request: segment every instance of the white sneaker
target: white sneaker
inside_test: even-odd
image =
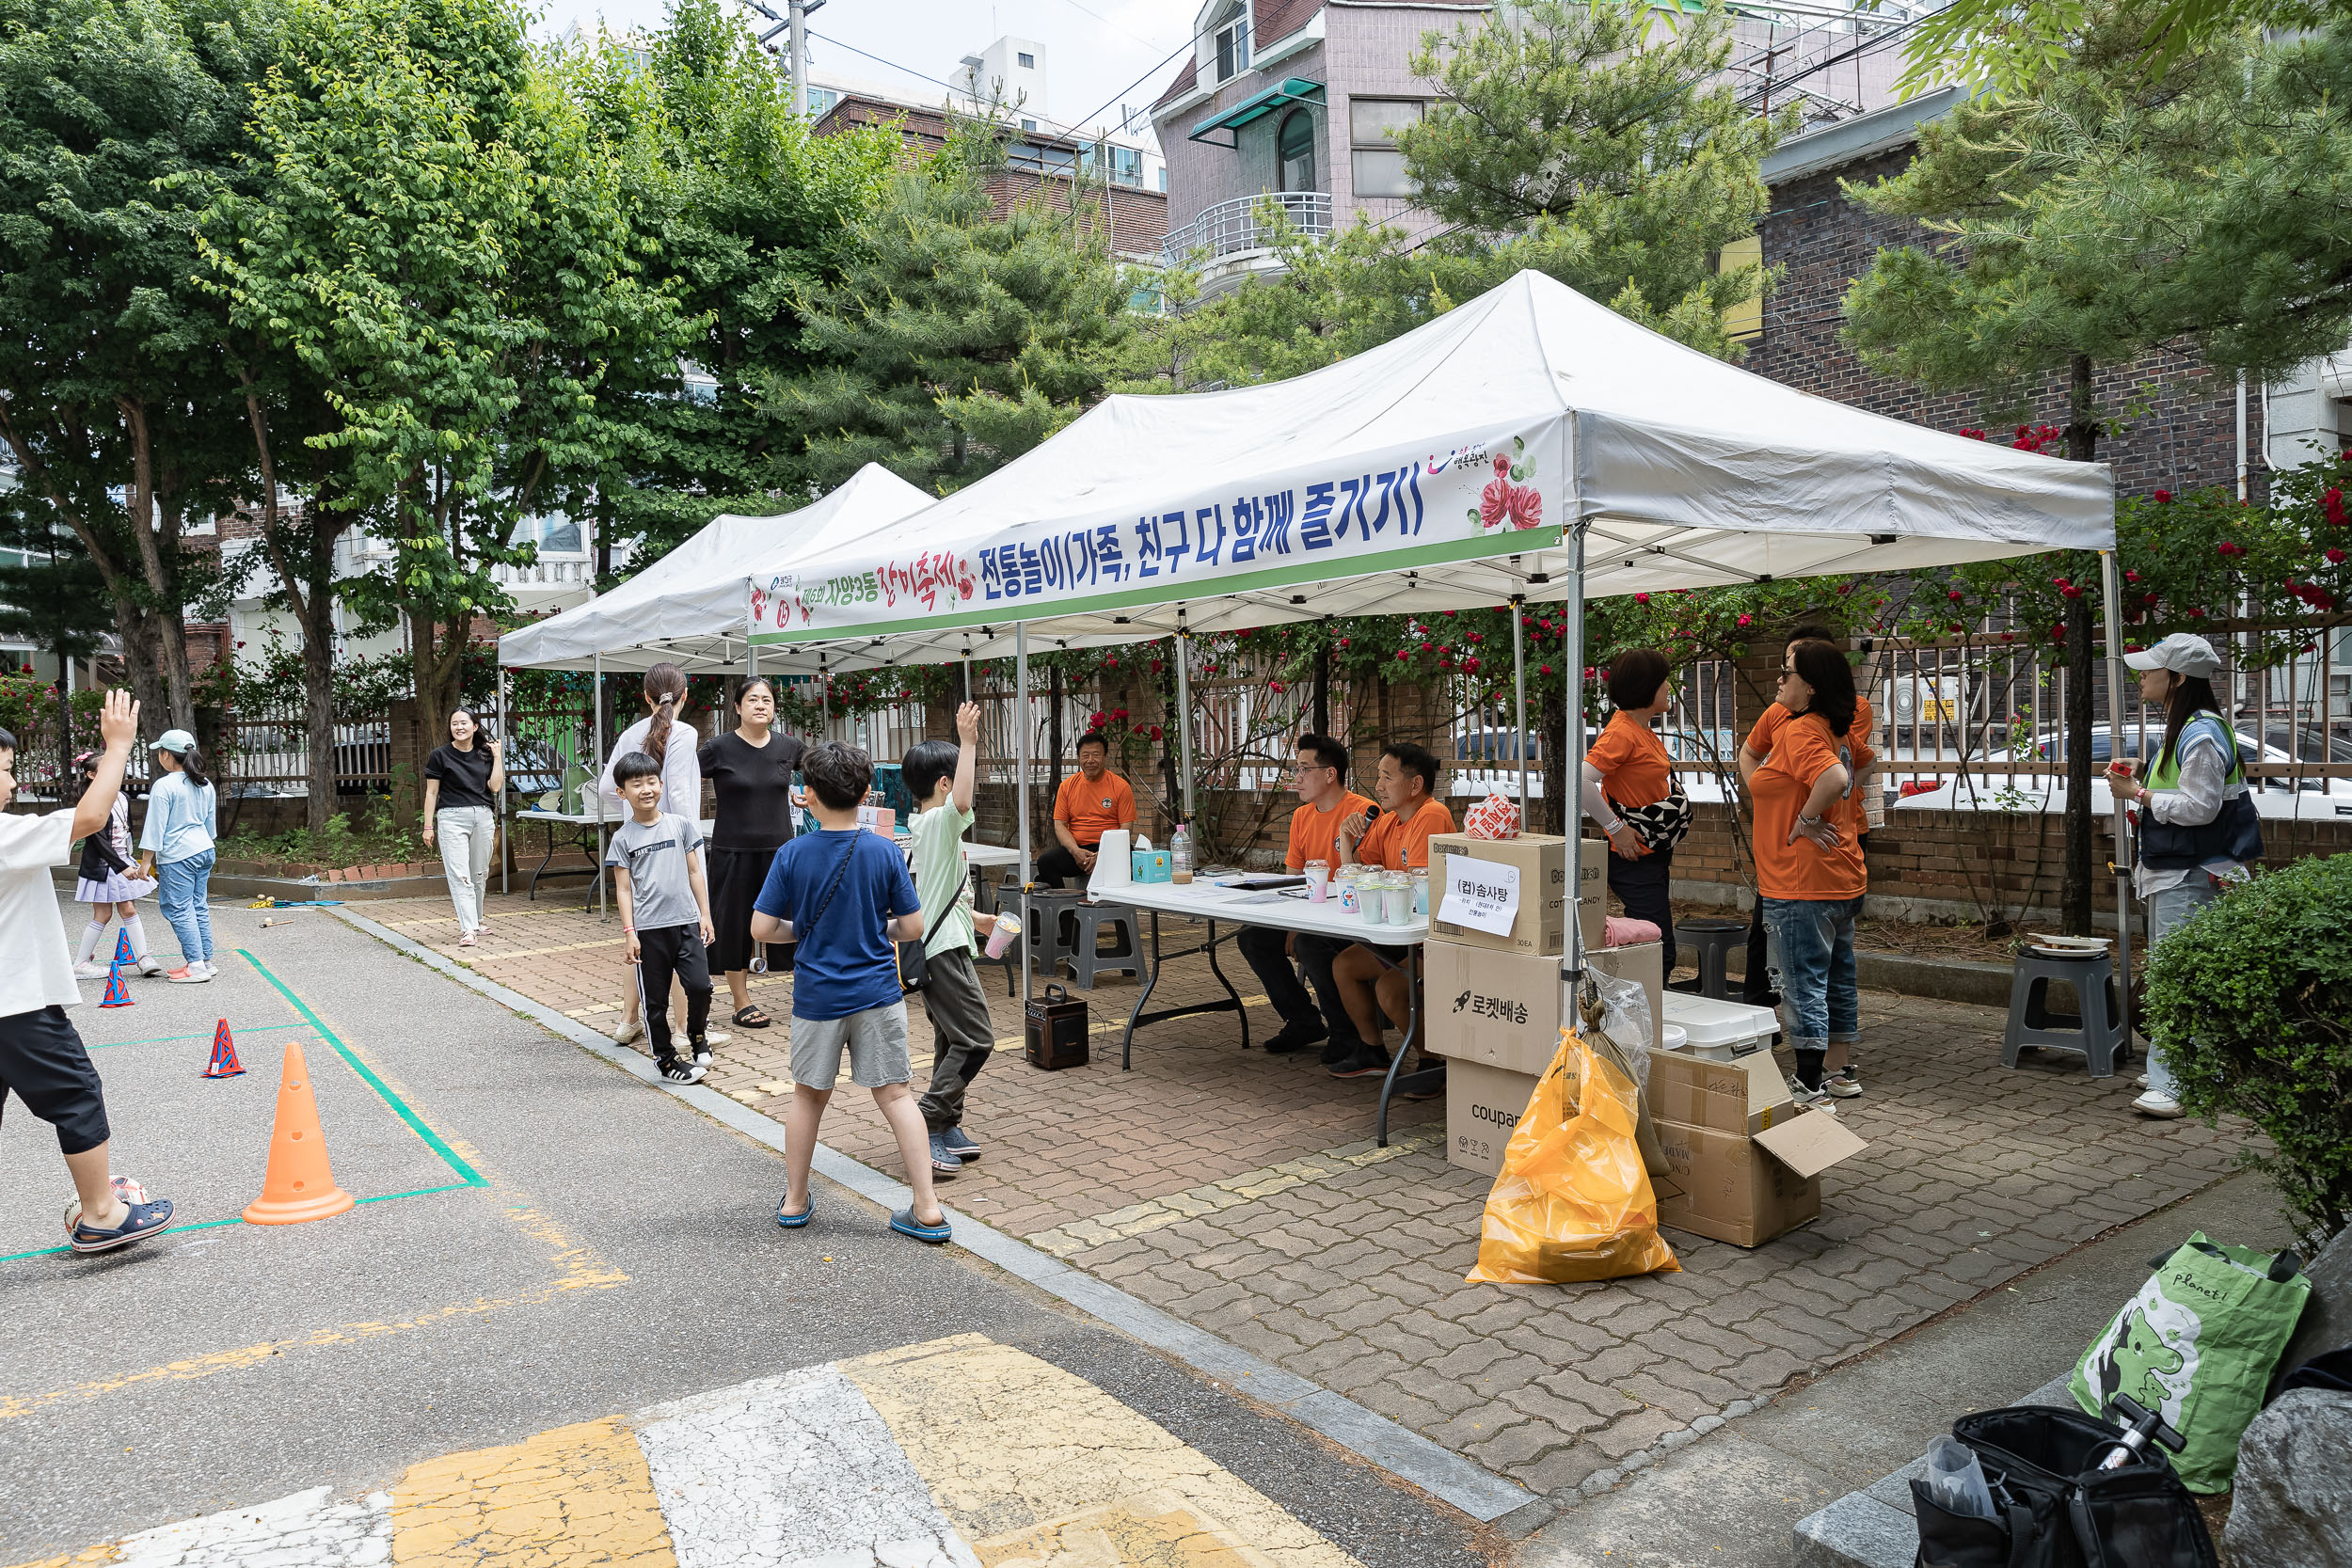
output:
[[[1829,1075],[1825,1079],[1823,1088],[1828,1095],[1840,1099],[1859,1098],[1864,1092],[1854,1069],[1851,1067]]]
[[[727,1032],[715,1029],[707,1030],[705,1037],[707,1043],[712,1046],[727,1043],[733,1037]]]
[[[2176,1098],[2152,1089],[2138,1096],[2132,1103],[2132,1107],[2143,1116],[2155,1119],[2176,1119],[2185,1115]]]
[[[200,963],[189,965],[183,969],[170,972],[166,977],[168,983],[191,984],[208,982],[214,975],[208,967]]]
[[[2136,1077],[2132,1082],[2135,1087],[2144,1090],[2150,1087],[2150,1075],[2144,1072]]]
[[[1792,1094],[1795,1103],[1800,1110],[1819,1112],[1835,1116],[1836,1109],[1836,1104],[1826,1087],[1820,1089],[1807,1088],[1800,1081],[1792,1084]]]
[[[631,1044],[644,1037],[644,1031],[642,1020],[632,1020],[624,1023],[613,1037],[616,1044],[627,1045]]]
[[[111,971],[108,965],[92,962],[78,964],[73,972],[76,978],[82,980],[105,979]]]
[[[165,964],[151,955],[137,960],[138,973],[143,976],[153,977],[166,974]]]

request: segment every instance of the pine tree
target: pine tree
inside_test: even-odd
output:
[[[771,412],[805,432],[804,460],[815,482],[829,488],[871,461],[942,494],[983,476],[1041,441],[1102,394],[1109,363],[1134,326],[1128,305],[1134,288],[1069,190],[1050,182],[1000,215],[993,211],[990,179],[1004,166],[1000,133],[983,121],[955,126],[945,150],[891,179],[876,209],[851,228],[860,251],[837,281],[796,296],[822,369],[771,381]]]

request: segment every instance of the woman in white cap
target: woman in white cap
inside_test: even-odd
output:
[[[183,962],[165,977],[175,983],[203,983],[215,977],[209,903],[209,874],[215,861],[216,793],[204,773],[194,736],[175,727],[159,736],[151,749],[158,775],[151,787],[140,844],[143,854],[141,875],[159,881],[159,905],[178,936]]]
[[[2206,639],[2174,632],[2143,652],[2124,656],[2126,664],[2138,672],[2142,700],[2163,705],[2168,717],[2163,741],[2153,761],[2137,779],[2120,758],[2110,763],[2108,782],[2116,796],[2137,804],[2138,850],[2134,891],[2147,906],[2150,951],[2233,882],[2245,880],[2263,851],[2259,824],[2233,732],[2223,717],[2210,680],[2222,669],[2219,657]],[[2144,1092],[2132,1104],[2144,1116],[2169,1119],[2183,1115],[2164,1042],[2152,1038]]]

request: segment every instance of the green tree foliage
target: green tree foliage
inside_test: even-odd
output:
[[[873,206],[900,154],[900,140],[886,127],[860,128],[819,138],[791,110],[788,84],[731,10],[715,0],[678,0],[642,54],[610,38],[555,63],[626,179],[622,187],[650,277],[679,302],[693,333],[681,351],[699,376],[689,396],[675,384],[646,389],[638,411],[638,438],[621,447],[595,486],[600,545],[634,540],[637,563],[653,560],[723,511],[755,513],[799,506],[810,491],[795,430],[768,404],[770,380],[803,374],[814,367],[796,298],[836,282],[856,248],[850,227]]]
[[[336,456],[340,472],[320,504],[367,520],[394,548],[389,565],[343,586],[369,626],[406,623],[418,697],[437,715],[453,705],[475,616],[505,603],[491,568],[532,557],[508,540],[553,479],[596,469],[628,433],[628,412],[603,397],[612,367],[673,355],[676,340],[671,303],[641,280],[614,161],[603,155],[582,112],[532,59],[522,12],[505,0],[288,0],[285,50],[253,102],[249,137],[272,177],[252,199],[223,207],[209,256],[228,288],[239,326],[262,332],[316,382],[332,420],[304,441]]]
[[[942,494],[981,477],[1036,445],[1097,398],[1134,323],[1128,309],[1135,284],[1123,277],[1086,214],[1050,182],[999,216],[993,208],[990,179],[1004,166],[1001,134],[993,124],[959,124],[943,152],[890,179],[876,208],[851,227],[859,250],[837,283],[801,291],[794,299],[806,319],[805,343],[823,360],[820,369],[771,380],[770,414],[807,433],[803,459],[813,483],[831,488],[871,461]]]
[[[195,722],[182,606],[208,591],[218,557],[182,547],[184,526],[224,512],[249,474],[236,378],[226,364],[220,306],[197,281],[197,214],[233,178],[247,89],[271,54],[272,10],[242,0],[0,0],[0,439],[26,486],[72,531],[103,585],[151,731]]]
[[[1769,119],[1741,104],[1724,74],[1732,45],[1729,13],[1717,5],[1693,12],[1597,0],[1539,0],[1459,27],[1450,39],[1426,35],[1412,65],[1439,93],[1424,118],[1395,134],[1421,203],[1477,244],[1503,235],[1527,235],[1535,247],[1531,262],[1629,316],[1726,358],[1738,356],[1720,329],[1724,311],[1756,297],[1771,281],[1756,265],[1721,270],[1723,247],[1752,235],[1770,200],[1757,163],[1794,124],[1793,111]]]
[[[1949,0],[1912,25],[1904,46],[1905,71],[1897,87],[1906,96],[1948,81],[1978,82],[2003,95],[2026,92],[2066,67],[2076,40],[2095,9],[2092,0],[2038,0],[2027,6],[2006,0]],[[2162,76],[2177,59],[2224,34],[2259,26],[2288,31],[2314,29],[2342,19],[2343,7],[2328,0],[2150,0],[2135,8],[2131,18],[2142,69],[2152,77]]]
[[[2352,1078],[2352,856],[2336,856],[2262,875],[2201,911],[2153,951],[2149,976],[2149,1032],[2164,1044],[2185,1108],[2210,1120],[2225,1113],[2246,1117],[2265,1135],[2272,1152],[2249,1155],[2248,1163],[2271,1177],[2297,1225],[2316,1243],[2352,1225],[2352,1100],[2344,1090]]]
[[[2352,238],[2339,214],[2352,184],[2352,132],[2333,95],[2352,79],[2352,57],[2336,36],[2272,48],[2228,37],[2183,55],[2159,77],[2144,69],[2145,8],[2125,1],[2087,15],[2063,65],[2038,74],[2030,92],[1967,102],[1922,129],[1919,156],[1903,174],[1852,193],[1874,212],[1917,220],[1942,238],[1933,245],[1885,249],[1846,297],[1847,337],[1873,368],[1935,390],[1978,390],[1994,417],[2022,416],[2054,373],[2067,386],[2064,455],[2089,461],[2116,416],[2096,399],[2097,372],[2185,338],[2215,365],[2273,372],[2341,344],[2352,322]],[[2059,576],[2091,590],[2066,600],[2062,625],[2069,658],[2066,732],[2085,742],[2090,728],[2095,558],[2060,561]],[[2072,930],[2089,929],[2091,860],[2090,748],[2070,745],[2062,914]]]

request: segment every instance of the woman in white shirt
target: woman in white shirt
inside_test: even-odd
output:
[[[643,697],[647,716],[624,730],[616,739],[603,768],[597,785],[606,814],[617,821],[630,815],[616,789],[612,768],[619,758],[636,751],[653,757],[660,768],[664,790],[659,810],[700,823],[702,779],[697,755],[700,734],[682,718],[687,699],[687,676],[676,664],[664,661],[648,668],[643,679]],[[644,1033],[634,976],[626,985],[622,1027],[614,1037],[623,1045],[636,1040]],[[712,1044],[723,1043],[729,1037],[723,1031],[708,1030],[704,1037]]]
[[[2211,683],[2222,663],[2208,641],[2191,634],[2174,632],[2142,653],[2127,655],[2124,661],[2139,673],[2142,700],[2163,704],[2169,716],[2163,742],[2152,765],[2136,780],[2120,761],[2110,764],[2108,782],[2115,795],[2138,805],[2138,850],[2133,891],[2147,905],[2150,951],[2229,886],[2249,879],[2249,863],[2262,856],[2259,818],[2251,801],[2235,736],[2221,715]],[[2164,1042],[2152,1037],[2143,1093],[2133,1107],[2151,1118],[2170,1119],[2183,1115]]]
[[[209,876],[215,861],[216,791],[203,771],[194,736],[175,727],[160,736],[151,748],[158,773],[150,788],[140,844],[143,854],[140,875],[159,881],[159,902],[179,941],[183,963],[165,976],[172,983],[205,983],[215,977],[213,934],[209,912]]]

